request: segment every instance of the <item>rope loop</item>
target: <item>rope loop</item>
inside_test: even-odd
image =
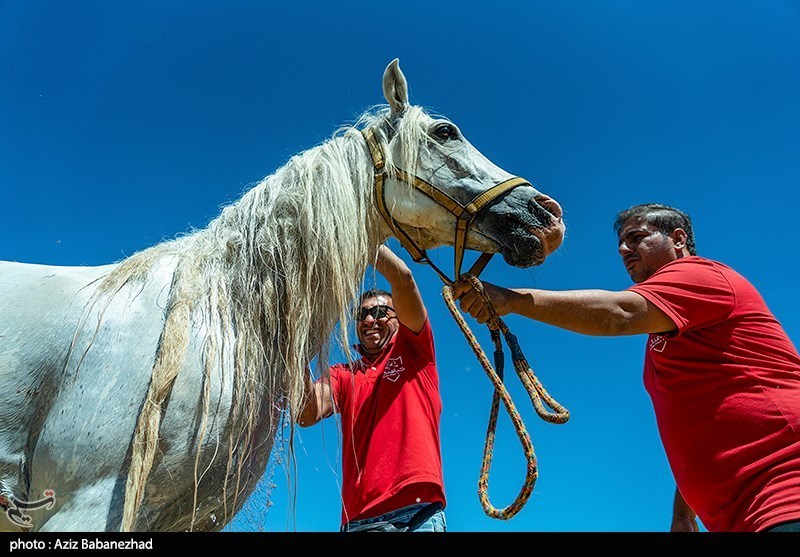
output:
[[[459,278],[468,281],[481,296],[490,316],[486,323],[495,347],[493,367],[489,360],[455,304],[452,285],[447,284],[443,287],[442,294],[449,309],[493,384],[494,390],[484,449],[484,453],[478,485],[479,497],[485,513],[492,518],[508,520],[518,513],[530,498],[538,475],[537,461],[532,441],[503,381],[504,353],[502,343],[504,337],[510,350],[515,370],[525,388],[538,415],[548,423],[563,424],[569,420],[570,413],[550,395],[536,376],[524,355],[516,338],[497,314],[480,280],[474,275],[467,273]],[[499,407],[501,400],[509,414],[525,454],[527,463],[526,476],[517,496],[511,504],[499,510],[491,504],[488,494],[488,475],[491,467]],[[551,410],[546,409],[545,403]]]

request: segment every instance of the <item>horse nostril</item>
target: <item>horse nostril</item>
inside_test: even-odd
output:
[[[542,194],[534,199],[538,204],[552,215],[557,221],[561,221],[563,216],[563,211],[560,205],[553,199],[546,195]]]

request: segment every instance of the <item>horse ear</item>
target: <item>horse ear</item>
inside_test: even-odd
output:
[[[391,107],[392,115],[402,112],[409,103],[407,82],[405,77],[399,67],[399,59],[395,58],[387,67],[383,76],[383,89],[384,95]]]

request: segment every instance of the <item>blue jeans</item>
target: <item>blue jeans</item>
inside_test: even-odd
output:
[[[440,504],[420,503],[401,508],[372,518],[348,522],[341,528],[341,532],[446,532],[446,523],[444,513]]]

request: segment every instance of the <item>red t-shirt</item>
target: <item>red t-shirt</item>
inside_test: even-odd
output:
[[[398,331],[379,356],[373,359],[363,357],[352,365],[338,364],[330,368],[330,381],[336,409],[341,414],[343,493],[342,523],[373,517],[398,508],[420,502],[445,502],[440,444],[440,417],[442,408],[432,332],[427,320],[422,330],[417,335],[400,323]]]
[[[650,334],[645,351],[644,386],[651,397],[662,442],[679,490],[709,531],[759,531],[785,521],[800,520],[800,355],[753,285],[726,265],[692,255],[668,263],[648,279],[630,288],[664,311],[676,324],[678,331],[667,335]]]

